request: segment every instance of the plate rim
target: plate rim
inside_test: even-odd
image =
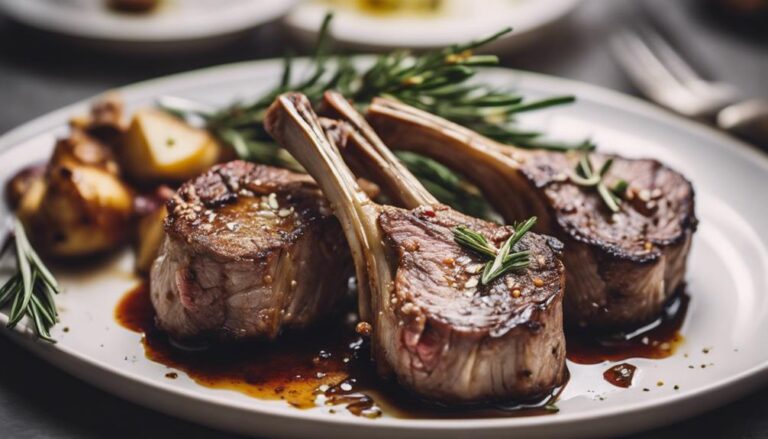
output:
[[[640,401],[619,407],[606,407],[598,412],[569,413],[548,417],[486,419],[381,419],[373,421],[366,419],[331,417],[321,413],[306,412],[288,407],[261,405],[250,405],[222,397],[206,395],[201,397],[197,392],[138,375],[132,375],[97,359],[86,356],[68,347],[60,345],[53,350],[94,366],[109,374],[117,374],[127,381],[136,381],[155,390],[224,408],[293,420],[316,422],[338,426],[354,426],[391,431],[402,430],[432,430],[441,431],[479,429],[485,431],[537,427],[556,428],[563,425],[588,423],[598,419],[632,417],[644,412],[656,411],[696,400],[701,401],[705,396],[727,389],[732,391],[725,397],[713,402],[688,405],[688,417],[746,394],[753,385],[768,382],[768,360],[706,386],[686,393],[666,396],[663,400]],[[676,126],[687,133],[714,138],[730,153],[735,153],[768,171],[768,155],[747,144],[703,124],[689,120],[635,97],[599,86],[565,78],[501,67],[486,69],[492,74],[512,75],[526,83],[543,85],[542,89],[557,89],[566,88],[574,94],[608,106],[617,106],[628,112],[647,117],[655,122]],[[193,83],[217,74],[279,67],[280,59],[266,59],[218,65],[138,82],[114,89],[126,93],[148,94],[154,89],[170,83],[183,82]],[[63,125],[70,116],[83,109],[99,95],[95,95],[34,118],[0,136],[0,152],[4,153],[27,140]],[[47,361],[59,367],[59,362],[46,359],[48,346],[32,342],[21,344]],[[661,419],[630,430],[635,431],[677,421],[678,417],[668,421]],[[8,316],[0,313],[3,334],[7,336],[11,333],[18,335],[19,331],[7,330],[4,326]],[[141,405],[147,404],[111,390],[113,394],[133,400]],[[70,373],[87,382],[86,378]],[[296,61],[308,62],[305,57]],[[364,60],[366,55],[355,59]]]

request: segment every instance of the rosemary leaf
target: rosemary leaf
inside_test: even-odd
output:
[[[26,235],[22,224],[18,219],[14,219],[13,236],[12,242],[15,246],[16,262],[18,271],[0,288],[0,306],[4,306],[11,302],[8,325],[9,329],[15,327],[25,315],[29,318],[36,334],[42,341],[55,342],[50,335],[50,328],[56,324],[57,314],[54,297],[59,291],[58,282],[44,264],[32,247]],[[9,244],[4,250],[10,248]]]
[[[611,168],[613,163],[613,158],[607,159],[600,168],[599,172],[595,173],[589,155],[589,151],[584,150],[575,168],[575,172],[571,174],[570,179],[575,184],[585,187],[594,187],[609,210],[615,213],[621,210],[621,200],[620,196],[626,191],[628,184],[625,180],[619,180],[616,185],[614,190],[609,189],[604,183],[603,178]]]
[[[529,103],[521,104],[507,109],[506,112],[510,114],[531,111],[575,102],[575,96],[559,96]]]
[[[24,287],[22,282],[19,286],[19,288],[15,289],[13,293],[13,300],[9,316],[9,321],[7,327],[11,328],[15,327],[18,321],[23,315],[21,306],[20,306],[23,301]]]
[[[0,288],[0,307],[4,306],[12,297],[12,293],[18,288],[21,281],[20,273],[15,275]]]
[[[502,268],[503,270],[504,261],[509,257],[510,245],[511,240],[507,240],[497,253],[494,259],[490,262],[486,264],[481,277],[481,284],[486,285],[501,274],[503,273]]]
[[[23,294],[18,302],[14,302],[14,306],[11,313],[9,321],[9,325],[15,325],[23,316],[22,310],[26,309],[31,299],[34,279],[30,263],[25,254],[25,250],[28,245],[24,231],[20,221],[16,220],[14,224],[14,233],[16,237],[16,247],[18,268],[22,278],[22,284]]]
[[[508,142],[527,149],[540,149],[558,152],[564,152],[576,150],[587,150],[591,151],[596,148],[595,144],[590,142],[585,142],[573,143],[553,141],[546,141],[522,139],[516,139],[515,137],[511,137]]]
[[[51,312],[45,307],[37,296],[33,295],[31,298],[31,305],[35,307],[39,312],[41,316],[42,316],[49,326],[53,326],[55,323],[55,318]]]
[[[34,302],[32,302],[32,305],[28,311],[28,313],[32,319],[34,325],[34,329],[38,337],[43,340],[50,342],[54,342],[51,336],[48,328],[53,325],[46,322],[42,315],[40,308],[36,306]]]
[[[47,286],[46,291],[56,291],[59,287],[57,281],[50,271],[49,271],[31,245],[27,241],[27,246],[26,251],[32,265],[34,266],[37,273],[45,283]]]
[[[530,252],[526,250],[527,251],[522,251],[513,253],[508,256],[503,263],[502,266],[503,271],[506,271],[512,268],[521,268],[526,266],[529,264]]]
[[[462,225],[460,225],[453,230],[454,240],[459,244],[482,255],[492,258],[496,258],[497,250],[485,237],[485,236]]]
[[[515,232],[510,239],[513,247],[537,222],[537,217],[533,216],[521,223],[517,223],[513,225]]]
[[[598,192],[606,205],[612,212],[620,212],[620,201],[604,184],[600,183],[597,187]]]
[[[596,186],[600,181],[600,177],[597,175],[593,175],[588,178],[585,178],[577,174],[571,175],[571,180],[575,183],[581,186],[590,187]]]
[[[515,231],[498,250],[480,233],[463,226],[458,226],[453,229],[454,239],[458,244],[491,260],[485,264],[480,280],[481,284],[486,285],[498,277],[509,271],[526,267],[529,263],[530,252],[526,250],[514,252],[511,250],[535,224],[538,218],[532,217],[514,227]]]
[[[610,169],[613,163],[613,158],[609,158],[609,159],[605,161],[601,168],[599,172],[599,176],[602,178]]]
[[[629,185],[627,181],[623,179],[619,179],[614,185],[611,189],[611,191],[619,197],[623,197],[628,189]]]

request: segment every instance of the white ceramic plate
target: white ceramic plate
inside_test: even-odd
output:
[[[178,49],[180,43],[193,41],[200,44],[207,40],[216,40],[222,37],[230,36],[281,17],[297,0],[164,0],[156,11],[146,14],[134,14],[118,13],[106,8],[104,0],[0,0],[0,9],[16,21],[47,31],[97,42],[110,43],[117,48],[144,46],[159,46]]]
[[[635,157],[654,156],[685,173],[695,183],[700,230],[695,235],[688,276],[691,307],[682,330],[685,340],[675,356],[662,360],[631,359],[640,371],[632,388],[625,390],[607,384],[601,377],[608,364],[590,366],[570,365],[572,377],[559,402],[560,412],[549,416],[505,419],[421,420],[384,417],[375,420],[327,413],[328,409],[298,410],[278,401],[262,401],[231,391],[200,387],[182,374],[175,380],[166,380],[167,367],[145,360],[139,335],[122,328],[113,320],[113,309],[125,291],[136,284],[129,252],[78,272],[57,272],[65,288],[59,299],[62,322],[54,329],[57,345],[35,342],[28,335],[6,330],[2,331],[46,360],[94,385],[135,402],[180,417],[227,430],[259,435],[345,437],[397,437],[444,438],[475,436],[512,437],[596,436],[631,432],[663,425],[721,405],[762,385],[768,377],[768,299],[768,205],[762,192],[768,185],[768,158],[716,132],[628,97],[580,83],[497,68],[484,73],[480,79],[499,85],[521,89],[531,96],[573,93],[580,99],[575,105],[530,116],[523,122],[548,127],[554,135],[577,138],[592,137],[602,148]],[[159,95],[172,94],[213,104],[254,96],[277,81],[281,64],[275,60],[217,67],[142,83],[122,90],[130,108],[149,104]],[[48,158],[55,136],[65,133],[67,117],[87,111],[84,101],[35,120],[0,138],[0,183],[21,166]],[[8,318],[0,312],[0,324]]]
[[[496,41],[494,45],[485,47],[484,51],[497,51],[501,49],[519,47],[533,41],[541,32],[559,22],[578,4],[578,0],[444,0],[445,6],[440,12],[433,15],[371,14],[349,6],[335,6],[327,0],[310,0],[298,5],[286,16],[285,21],[301,40],[307,42],[314,42],[321,22],[327,10],[334,9],[335,15],[331,30],[334,40],[344,46],[367,50],[382,50],[403,47],[417,49],[444,47],[455,43],[458,35],[463,42],[485,36],[490,32],[511,25],[515,31]]]

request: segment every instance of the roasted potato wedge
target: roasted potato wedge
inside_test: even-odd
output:
[[[221,155],[221,147],[207,131],[195,128],[181,120],[166,113],[152,109],[144,109],[136,112],[125,135],[119,154],[124,171],[138,183],[181,182],[200,174],[218,161]]]
[[[167,213],[166,203],[174,194],[174,190],[167,186],[160,186],[150,195],[141,195],[136,198],[135,205],[135,210],[138,220],[135,249],[136,255],[135,268],[138,273],[145,274],[149,272],[154,261],[165,238],[164,223]]]
[[[158,254],[160,248],[165,237],[164,225],[164,221],[167,215],[167,210],[163,207],[141,218],[138,223],[138,234],[137,239],[135,268],[138,273],[143,274],[149,273],[152,265]]]

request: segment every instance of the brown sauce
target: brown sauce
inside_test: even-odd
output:
[[[249,343],[193,350],[181,348],[155,327],[154,314],[146,285],[142,284],[127,294],[116,307],[116,319],[124,328],[144,334],[142,341],[147,358],[183,372],[200,385],[213,388],[233,390],[261,399],[282,400],[297,408],[328,407],[330,413],[346,411],[352,415],[375,418],[385,412],[392,416],[412,418],[481,418],[543,415],[556,413],[557,409],[552,405],[561,389],[533,404],[520,404],[447,407],[428,403],[416,398],[394,382],[379,378],[371,361],[367,342],[354,331],[354,319],[328,319],[338,323],[300,333],[286,333],[275,343]]]
[[[690,297],[685,291],[680,291],[668,302],[661,316],[653,322],[631,332],[608,335],[598,335],[576,331],[566,331],[567,358],[574,363],[585,364],[595,364],[607,361],[614,362],[621,361],[631,358],[663,359],[673,355],[684,339],[680,332],[686,316]]]
[[[620,363],[606,370],[603,374],[604,379],[608,382],[618,387],[629,388],[632,384],[634,374],[636,370],[636,366],[628,363]]]

